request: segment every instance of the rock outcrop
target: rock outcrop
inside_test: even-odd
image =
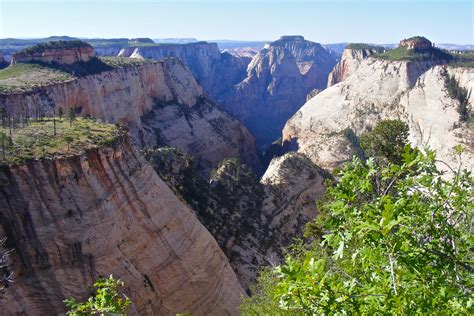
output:
[[[344,80],[356,71],[363,60],[369,56],[374,54],[383,52],[385,48],[381,47],[372,46],[364,44],[349,44],[344,50],[340,61],[336,65],[331,72],[328,77],[328,81],[327,86],[329,87],[338,83]]]
[[[227,110],[243,121],[255,136],[259,145],[264,146],[271,144],[277,137],[287,119],[293,115],[305,102],[307,94],[315,88],[322,89],[326,87],[327,77],[332,68],[337,63],[333,55],[319,44],[304,40],[302,36],[283,36],[282,38],[265,46],[252,60],[248,67],[246,77],[236,85],[232,94],[219,97],[218,101]]]
[[[206,173],[221,160],[228,157],[238,157],[259,171],[259,163],[253,138],[246,128],[237,120],[219,109],[204,95],[203,91],[186,66],[179,59],[168,59],[158,62],[145,62],[141,65],[121,68],[94,75],[79,77],[64,83],[48,85],[27,93],[11,94],[0,94],[0,99],[10,113],[14,113],[18,117],[24,117],[33,113],[43,113],[47,115],[58,113],[60,107],[65,114],[69,108],[74,108],[79,114],[87,114],[111,123],[121,123],[128,126],[135,141],[141,146],[167,145],[179,147],[186,152],[201,161],[202,172]]]
[[[461,85],[472,91],[474,70],[470,68],[455,68],[447,66],[437,65],[432,61],[398,61],[382,60],[371,57],[362,61],[356,72],[340,83],[325,90],[307,102],[287,123],[283,131],[283,141],[293,143],[298,151],[304,153],[317,165],[327,168],[332,168],[351,158],[354,152],[354,145],[347,136],[349,131],[357,136],[367,131],[382,119],[400,119],[408,123],[410,128],[410,140],[413,145],[421,147],[428,145],[437,151],[439,158],[451,165],[458,165],[452,154],[454,145],[463,144],[468,149],[464,161],[468,168],[472,168],[474,147],[472,140],[472,127],[462,122],[458,111],[459,101],[450,96],[445,85],[445,66],[450,74],[457,78]]]
[[[242,289],[227,259],[214,239],[193,214],[172,192],[132,146],[126,137],[114,147],[89,149],[83,155],[32,161],[24,165],[4,166],[0,168],[0,232],[8,237],[7,247],[15,250],[11,255],[15,284],[2,296],[2,313],[35,315],[58,314],[64,313],[63,299],[70,297],[84,299],[91,294],[93,280],[112,274],[125,280],[125,293],[133,302],[132,310],[140,314],[172,315],[189,311],[194,315],[237,315]]]
[[[429,50],[433,47],[431,41],[423,37],[417,36],[415,37],[411,37],[411,38],[400,41],[399,46],[403,46],[407,48],[408,50],[425,51]]]
[[[12,64],[17,63],[26,63],[34,61],[37,62],[64,64],[72,64],[80,62],[87,62],[95,56],[94,49],[87,43],[79,41],[59,41],[57,42],[51,42],[38,44],[20,51],[12,55],[11,62]]]

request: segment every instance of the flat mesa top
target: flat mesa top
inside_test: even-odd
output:
[[[119,128],[114,125],[103,123],[93,119],[85,118],[76,118],[71,122],[63,116],[54,118],[50,117],[39,120],[31,120],[27,123],[23,122],[18,124],[13,131],[13,137],[10,139],[10,131],[8,126],[1,127],[0,140],[0,163],[13,164],[20,164],[32,159],[51,158],[60,155],[79,154],[88,148],[101,147],[113,144],[118,138],[120,134]]]

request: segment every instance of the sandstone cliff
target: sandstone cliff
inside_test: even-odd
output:
[[[174,315],[179,312],[191,311],[193,315],[219,315],[238,314],[237,309],[243,291],[226,258],[213,238],[192,213],[171,191],[137,152],[126,138],[122,138],[114,148],[87,149],[84,155],[33,161],[26,164],[0,168],[0,217],[1,231],[9,238],[7,247],[14,248],[12,267],[15,274],[15,283],[2,298],[2,314],[21,314],[36,315],[59,314],[64,312],[63,299],[67,297],[86,298],[90,293],[93,281],[98,277],[112,274],[123,279],[126,284],[126,293],[134,303],[133,310],[144,315]]]
[[[265,46],[252,60],[247,69],[247,75],[241,82],[236,85],[232,94],[221,96],[218,100],[223,107],[243,121],[256,137],[258,143],[263,146],[268,145],[278,137],[279,132],[287,119],[297,111],[304,103],[309,92],[316,88],[321,89],[326,87],[327,77],[336,61],[333,55],[319,44],[304,40],[302,36],[285,36],[280,39]]]
[[[25,93],[0,94],[0,100],[7,110],[19,117],[34,113],[43,113],[50,115],[58,112],[60,107],[65,114],[69,108],[75,108],[77,113],[90,115],[112,123],[120,122],[126,124],[130,129],[135,141],[141,146],[166,145],[179,147],[201,161],[202,170],[205,174],[221,160],[229,156],[238,157],[258,170],[259,164],[253,138],[244,126],[234,118],[220,110],[204,95],[203,91],[186,66],[179,59],[167,59],[159,62],[145,62],[140,65],[119,68],[94,75],[78,77],[63,83],[47,85]]]
[[[218,101],[220,95],[233,88],[233,85],[237,83],[244,77],[246,68],[251,58],[238,58],[226,52],[220,53],[217,43],[198,42],[185,44],[162,44],[158,46],[141,46],[124,48],[120,51],[118,56],[159,60],[170,57],[175,57],[181,59],[191,71],[208,94]]]
[[[376,47],[363,44],[350,44],[343,50],[342,56],[340,60],[329,74],[328,79],[327,86],[329,87],[338,83],[344,80],[356,71],[363,60],[369,56],[378,53],[383,52],[383,47]]]
[[[349,129],[358,136],[383,119],[400,119],[408,123],[410,128],[410,140],[412,144],[421,147],[428,145],[437,151],[439,158],[452,165],[458,164],[452,155],[452,148],[457,144],[464,144],[467,150],[464,162],[468,168],[472,168],[474,147],[472,141],[472,127],[467,123],[462,123],[458,111],[459,101],[450,97],[445,86],[444,67],[459,80],[460,84],[472,91],[474,70],[470,68],[456,68],[434,64],[434,61],[394,61],[371,58],[363,60],[356,72],[340,83],[325,90],[307,102],[287,123],[283,131],[283,140],[294,144],[298,151],[306,154],[314,163],[327,168],[331,168],[350,158],[354,152],[354,147],[345,135]]]

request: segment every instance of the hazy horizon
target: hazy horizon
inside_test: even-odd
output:
[[[322,0],[316,1],[292,0],[283,1],[273,0],[244,1],[190,0],[185,1],[157,0],[143,0],[132,3],[116,0],[60,1],[56,0],[42,1],[35,0],[23,1],[0,0],[0,38],[39,38],[64,35],[85,38],[149,37],[153,39],[168,38],[195,38],[199,40],[270,41],[277,39],[282,35],[301,35],[314,42],[327,43],[361,42],[383,44],[398,43],[401,39],[417,35],[425,36],[435,43],[451,43],[463,45],[473,44],[473,1],[456,0],[406,1],[339,0],[331,1]]]

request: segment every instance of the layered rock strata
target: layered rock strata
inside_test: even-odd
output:
[[[82,155],[28,162],[27,164],[0,168],[0,222],[2,231],[8,239],[7,248],[13,248],[11,267],[16,281],[2,296],[2,313],[39,315],[64,313],[63,299],[70,297],[84,299],[91,294],[93,280],[113,274],[125,281],[125,293],[133,303],[131,310],[140,314],[172,315],[189,311],[194,315],[237,315],[242,289],[227,259],[213,238],[187,206],[180,201],[132,146],[127,138],[122,138],[114,147],[88,150]]]

